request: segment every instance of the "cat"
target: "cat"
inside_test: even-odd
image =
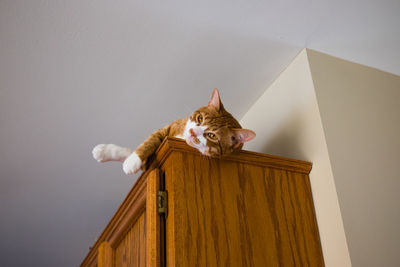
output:
[[[157,149],[165,137],[169,136],[184,139],[187,144],[197,149],[201,154],[212,157],[219,157],[236,152],[242,149],[244,143],[249,141],[254,138],[256,134],[252,131],[247,129],[242,129],[239,123],[230,113],[225,110],[221,101],[219,91],[214,89],[212,96],[207,106],[202,107],[194,112],[190,117],[178,120],[165,127],[158,130],[153,133],[141,144],[134,150],[122,147],[112,144],[100,144],[94,147],[92,152],[93,156],[98,162],[115,161],[123,162],[123,169],[126,174],[133,174],[144,168],[147,160]]]

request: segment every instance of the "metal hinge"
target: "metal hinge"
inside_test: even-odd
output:
[[[168,196],[167,191],[159,191],[157,194],[157,209],[159,214],[164,214],[165,219],[166,218],[168,213]]]

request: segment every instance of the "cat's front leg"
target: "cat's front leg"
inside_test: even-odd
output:
[[[156,150],[162,142],[169,132],[170,127],[169,125],[165,127],[156,131],[149,136],[143,143],[139,145],[133,153],[127,157],[123,164],[123,169],[126,174],[133,174],[139,171],[146,163],[148,159]]]

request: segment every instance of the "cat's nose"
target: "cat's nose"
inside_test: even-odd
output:
[[[190,136],[197,137],[197,135],[193,128],[192,128],[188,130],[190,131],[188,132],[192,135]]]

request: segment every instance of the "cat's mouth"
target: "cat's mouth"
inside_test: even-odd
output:
[[[196,137],[192,137],[192,142],[197,145],[201,144],[200,143],[200,140]]]

